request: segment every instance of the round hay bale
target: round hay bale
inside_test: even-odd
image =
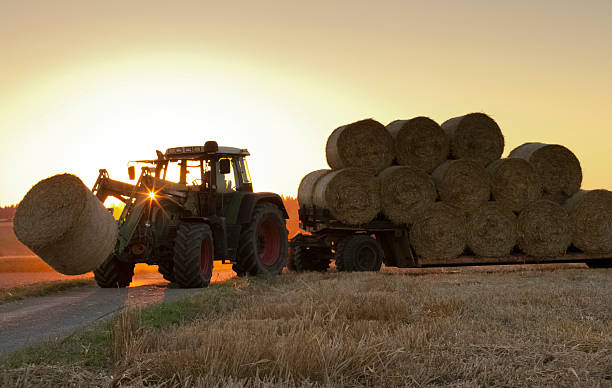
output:
[[[487,167],[487,171],[491,177],[491,190],[493,199],[509,209],[516,212],[520,212],[526,205],[541,198],[542,194],[542,186],[539,178],[533,167],[527,160],[516,158],[505,158],[493,162]]]
[[[313,202],[316,207],[328,209],[333,217],[339,221],[351,225],[361,225],[372,221],[381,210],[380,185],[376,177],[364,170],[356,168],[348,168],[328,173],[319,179],[313,191]]]
[[[446,160],[449,154],[450,145],[448,137],[439,124],[427,117],[418,117],[408,120],[396,120],[385,126],[395,141],[395,153],[398,165],[408,165],[417,167],[429,172],[431,172]]]
[[[94,270],[108,258],[116,244],[118,229],[116,222],[111,214],[83,183],[78,177],[70,174],[61,174],[43,180],[30,189],[17,208],[14,220],[14,230],[17,238],[59,273],[70,275],[82,274]]]
[[[410,242],[418,256],[427,259],[451,259],[457,257],[465,250],[466,244],[466,218],[464,212],[443,202],[436,202],[416,219],[410,230]]]
[[[313,206],[313,191],[315,186],[319,179],[328,174],[332,170],[326,169],[319,169],[311,172],[303,177],[299,184],[297,198],[300,207],[307,207]]]
[[[446,132],[450,140],[450,154],[453,159],[468,159],[473,160],[485,166],[491,162],[500,158],[504,149],[504,137],[497,123],[490,117],[483,113],[471,113],[466,115],[449,119],[441,125],[442,129]]]
[[[580,189],[582,178],[582,173],[580,162],[572,152],[564,146],[552,144],[534,143],[526,143],[510,151],[509,158],[521,158],[529,161],[540,178],[543,188],[543,197],[561,204]]]
[[[567,211],[557,203],[549,200],[542,199],[531,203],[525,207],[518,217],[518,246],[521,251],[531,256],[538,257],[551,257],[564,255],[571,242],[571,234],[569,226],[569,217]]]
[[[394,157],[394,151],[393,140],[390,134],[382,124],[372,119],[366,119],[354,123],[342,126],[334,130],[327,140],[326,149],[326,155],[327,161],[330,167],[335,170],[352,167],[366,169],[375,174],[376,174],[392,164]]]
[[[486,202],[490,199],[490,178],[484,167],[473,161],[464,159],[458,160],[450,160],[444,163],[431,173],[435,183],[441,200],[451,205],[468,212],[473,210]]]
[[[468,214],[467,219],[467,245],[475,255],[485,257],[500,257],[509,255],[516,244],[517,240],[517,216],[510,210],[499,203],[490,201]]]
[[[570,229],[573,237],[572,242],[575,247],[586,253],[591,253],[595,254],[604,253],[612,253],[612,192],[607,190],[581,190],[572,196],[564,205],[569,214]]]
[[[424,171],[419,168],[411,166],[392,166],[382,171],[378,176],[381,188],[382,213],[391,221],[396,224],[411,224],[415,219],[419,215],[428,208],[433,205],[437,197],[435,185],[431,177]]]

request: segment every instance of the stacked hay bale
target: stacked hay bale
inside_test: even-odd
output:
[[[117,224],[112,215],[82,182],[78,177],[68,174],[61,174],[43,180],[30,189],[18,206],[14,220],[14,232],[20,241],[58,272],[68,275],[82,274],[96,269],[107,259],[116,244],[118,229]]]
[[[466,252],[481,257],[500,257],[510,255],[515,249],[529,256],[546,257],[563,255],[571,244],[586,253],[612,253],[612,192],[603,190],[579,191],[582,179],[580,163],[573,153],[564,146],[538,143],[526,143],[511,151],[507,158],[501,158],[504,148],[504,137],[498,124],[485,113],[472,113],[450,119],[439,125],[429,118],[421,116],[406,120],[396,120],[385,126],[370,119],[339,127],[328,138],[325,155],[332,170],[319,170],[306,175],[300,184],[298,199],[301,207],[326,208],[335,219],[350,225],[364,225],[379,216],[409,230],[411,244],[417,256],[427,259],[451,259]]]

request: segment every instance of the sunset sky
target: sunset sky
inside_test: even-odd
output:
[[[582,163],[585,188],[612,188],[612,10],[612,1],[360,1],[126,1],[47,1],[1,0],[0,9],[0,206],[16,203],[39,180],[56,173],[71,172],[81,177],[91,187],[100,168],[107,168],[113,178],[127,179],[127,160],[155,157],[155,150],[216,140],[222,145],[247,148],[253,153],[249,161],[255,190],[295,195],[302,175],[326,166],[324,148],[328,134],[337,126],[372,116],[383,123],[425,114],[440,123],[449,118],[475,111],[488,112],[500,125],[507,141],[504,155],[523,142],[536,141],[562,144],[574,151]]]

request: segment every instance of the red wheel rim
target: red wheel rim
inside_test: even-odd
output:
[[[212,245],[210,238],[206,237],[202,240],[201,248],[200,263],[200,270],[201,274],[208,274],[212,268],[213,261],[212,254],[213,250]]]
[[[258,252],[261,263],[267,266],[271,266],[275,264],[280,255],[280,246],[281,244],[279,227],[273,220],[269,219],[259,223],[257,234],[258,242]]]

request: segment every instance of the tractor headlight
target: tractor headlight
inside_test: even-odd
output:
[[[155,200],[156,196],[157,195],[153,192],[149,192],[148,196],[150,200]]]

